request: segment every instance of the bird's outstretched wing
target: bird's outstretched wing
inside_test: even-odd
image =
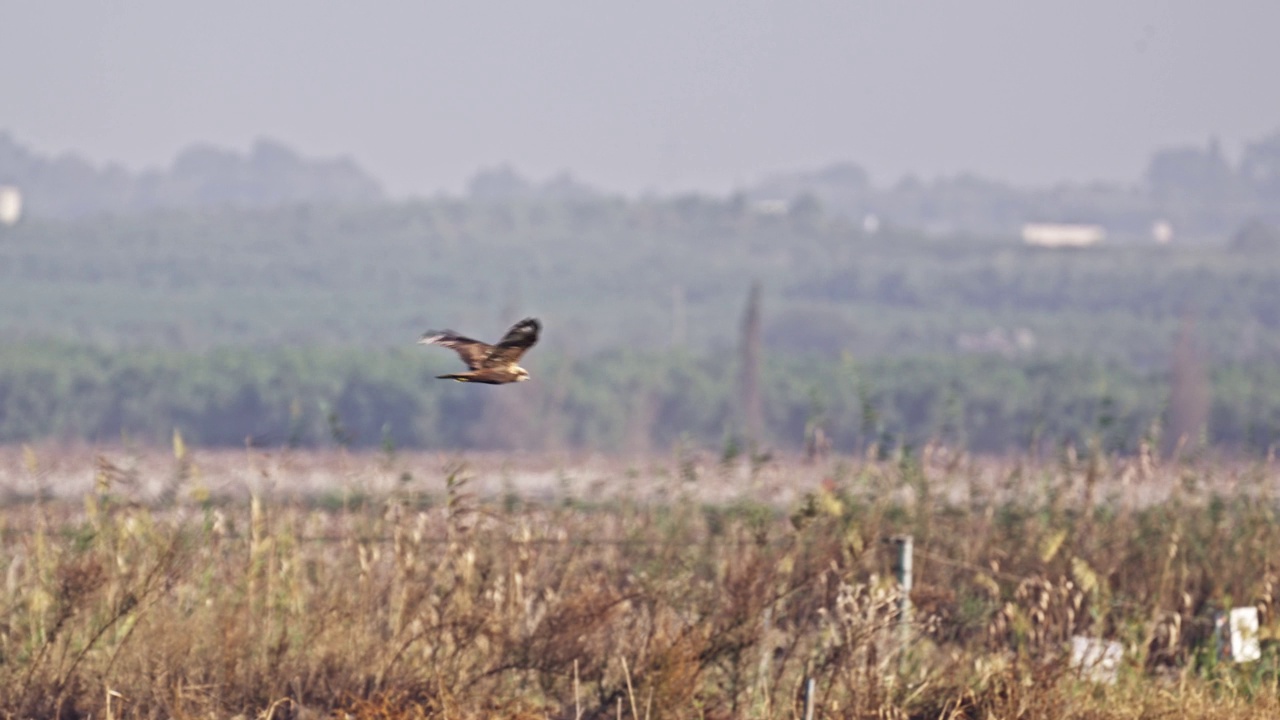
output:
[[[419,344],[435,344],[455,350],[469,369],[476,370],[486,367],[485,361],[495,348],[490,345],[458,334],[450,330],[429,331],[419,340]]]
[[[488,350],[487,355],[482,362],[484,367],[497,367],[513,365],[517,363],[523,354],[537,342],[541,326],[539,321],[534,318],[526,318],[513,325],[499,342]]]

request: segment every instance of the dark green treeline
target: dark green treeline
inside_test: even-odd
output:
[[[225,350],[194,354],[141,350],[112,353],[80,346],[34,344],[0,349],[0,443],[54,438],[159,443],[177,427],[188,440],[205,445],[318,446],[329,445],[536,450],[582,449],[639,452],[664,449],[683,441],[714,449],[733,445],[740,423],[736,404],[737,380],[734,364],[714,355],[607,353],[572,359],[547,353],[528,359],[535,381],[504,387],[473,386],[432,379],[455,359],[419,351]],[[1169,372],[1146,373],[1093,360],[1007,358],[992,356],[885,358],[863,362],[831,357],[766,357],[761,374],[764,447],[799,450],[807,433],[820,426],[838,451],[861,451],[874,442],[885,448],[935,439],[981,451],[1002,451],[1098,441],[1111,451],[1132,451],[1145,439],[1157,442],[1169,399]],[[1208,442],[1227,448],[1263,453],[1280,438],[1280,370],[1273,366],[1218,365],[1210,371]]]

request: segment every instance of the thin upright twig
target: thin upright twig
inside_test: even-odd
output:
[[[634,692],[627,662],[624,655],[621,659],[628,691],[628,698],[632,711],[634,720],[640,720],[635,700]]]
[[[577,659],[575,657],[574,664],[574,689],[575,711],[575,720],[581,720],[582,716],[582,712],[579,687],[579,664]]]

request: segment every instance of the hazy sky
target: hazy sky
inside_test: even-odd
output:
[[[778,171],[809,169],[840,159],[859,162],[883,185],[910,171],[927,177],[965,171],[1012,182],[1044,184],[1060,180],[1137,180],[1153,148],[1220,138],[1228,152],[1279,128],[1280,3],[1131,0],[898,2],[768,2],[721,0],[486,2],[316,2],[312,0],[221,0],[217,2],[0,0],[0,128],[45,154],[73,150],[98,163],[116,161],[134,169],[168,164],[182,147],[199,140],[244,151],[260,135],[278,139],[307,155],[350,155],[396,194],[459,190],[479,167],[507,162],[538,180],[565,169],[581,180],[617,191],[726,190]]]

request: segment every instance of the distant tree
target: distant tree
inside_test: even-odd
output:
[[[1172,356],[1167,428],[1164,440],[1165,455],[1171,454],[1180,448],[1197,446],[1206,441],[1211,400],[1209,379],[1196,335],[1195,322],[1193,315],[1187,314],[1182,319],[1173,350]]]
[[[379,184],[364,174],[356,164],[348,158],[337,158],[308,160],[280,142],[268,139],[259,139],[254,143],[249,156],[243,163],[245,204],[251,206],[270,205],[301,202],[375,202],[383,199],[383,192]]]
[[[1236,183],[1237,176],[1223,155],[1217,138],[1211,140],[1205,150],[1194,147],[1183,147],[1161,150],[1152,156],[1146,172],[1146,183],[1155,196],[1166,199],[1184,197],[1192,197],[1206,199],[1218,199],[1226,196]]]
[[[381,186],[348,158],[306,159],[277,141],[258,139],[248,156],[203,144],[193,145],[181,151],[170,168],[133,173],[115,164],[100,168],[72,154],[53,158],[40,156],[15,143],[7,134],[0,134],[0,183],[19,185],[28,202],[29,214],[46,217],[74,217],[104,213],[118,214],[164,208],[215,207],[261,207],[295,203],[331,203],[364,204],[385,200]]]
[[[1280,228],[1259,218],[1253,218],[1240,227],[1233,235],[1230,242],[1231,249],[1240,252],[1269,252],[1280,251]]]
[[[761,284],[757,279],[752,284],[749,292],[743,319],[740,344],[740,366],[739,397],[742,427],[747,446],[755,449],[762,440],[763,420],[760,381],[762,342],[762,326],[760,302]]]
[[[496,167],[482,169],[474,175],[468,184],[468,194],[470,198],[478,200],[509,200],[526,198],[533,194],[533,184],[509,165],[504,164]]]
[[[856,335],[855,324],[838,307],[824,307],[816,308],[806,307],[785,309],[771,314],[771,319],[765,328],[764,338],[768,346],[790,353],[806,352],[819,353],[826,356],[837,357],[843,351],[851,349],[852,341]]]
[[[544,182],[537,190],[539,199],[550,201],[586,201],[599,197],[600,193],[595,189],[574,179],[571,174],[566,171],[560,173]]]
[[[152,172],[145,175],[140,185],[138,203],[144,207],[176,205],[191,206],[206,203],[216,205],[243,203],[246,189],[244,165],[234,152],[207,145],[199,144],[187,147],[176,158],[169,173]]]
[[[685,345],[687,333],[686,298],[684,285],[678,284],[673,284],[671,294],[671,317],[671,335],[670,344],[672,348],[681,348]]]
[[[0,184],[15,185],[22,183],[37,169],[38,161],[28,149],[16,142],[8,132],[0,130]]]
[[[812,193],[804,193],[793,199],[788,206],[787,211],[788,217],[795,226],[801,229],[810,230],[821,220],[823,212],[821,201]]]
[[[1271,135],[1246,146],[1242,155],[1240,169],[1241,178],[1255,191],[1259,199],[1274,203],[1280,202],[1280,129]]]
[[[871,185],[869,176],[865,169],[853,162],[842,162],[829,165],[819,170],[812,175],[813,180],[826,185],[833,186],[841,190],[848,191],[862,192],[870,189]]]
[[[534,394],[537,390],[526,387],[508,387],[495,392],[493,387],[471,386],[466,388],[471,396],[469,400],[483,406],[479,418],[468,430],[469,446],[485,450],[514,451],[526,451],[536,449],[539,439],[535,431],[539,421]]]

